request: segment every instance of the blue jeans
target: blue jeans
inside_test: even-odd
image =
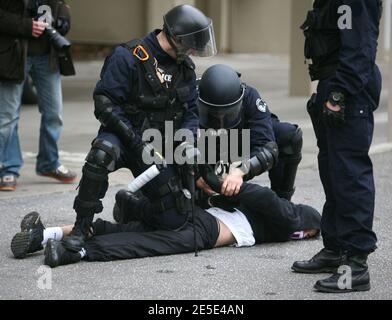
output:
[[[59,161],[57,143],[59,139],[63,123],[62,120],[62,102],[61,79],[59,71],[51,71],[49,67],[49,55],[28,57],[26,65],[26,74],[30,74],[36,87],[38,95],[38,107],[41,114],[41,120],[39,144],[39,150],[37,158],[36,169],[37,172],[46,172],[56,170],[60,164]],[[23,84],[12,84],[0,82],[0,177],[8,174],[18,176],[23,163],[19,141],[18,130],[18,123],[20,116],[21,100],[23,88]]]

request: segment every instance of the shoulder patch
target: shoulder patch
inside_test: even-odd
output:
[[[257,107],[259,111],[264,113],[268,111],[268,106],[266,102],[260,98],[259,97],[256,101],[256,107]]]

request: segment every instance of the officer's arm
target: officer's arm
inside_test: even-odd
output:
[[[125,48],[117,47],[111,56],[106,59],[101,74],[101,79],[97,84],[94,93],[94,97],[95,109],[94,113],[96,117],[101,123],[104,128],[117,134],[125,145],[132,147],[138,147],[142,145],[142,140],[140,136],[135,130],[129,120],[127,119],[121,106],[129,102],[131,93],[134,73],[133,66],[133,57]]]
[[[345,94],[355,95],[361,92],[367,84],[373,70],[376,57],[377,46],[378,22],[380,11],[378,7],[377,1],[359,0],[343,0],[342,4],[350,7],[352,11],[352,29],[340,29],[341,41],[341,46],[339,60],[339,64],[335,74],[330,81],[329,88],[329,92],[341,92]]]
[[[268,142],[274,142],[275,138],[271,116],[268,106],[257,91],[253,87],[248,86],[244,100],[244,117],[245,127],[250,130],[250,156],[252,157],[256,155]]]
[[[19,37],[32,37],[32,18],[25,18],[20,15],[14,14],[4,10],[0,9],[0,33],[3,34]]]
[[[278,147],[276,143],[273,128],[271,117],[271,114],[267,105],[261,98],[259,93],[254,88],[247,86],[247,92],[244,98],[244,105],[245,111],[244,115],[245,119],[246,127],[250,129],[250,159],[243,163],[246,174],[244,177],[245,182],[271,169],[276,164],[278,157]]]

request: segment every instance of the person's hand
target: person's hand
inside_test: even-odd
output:
[[[206,183],[202,177],[201,177],[197,180],[196,185],[197,187],[202,190],[207,194],[210,196],[218,194],[216,192],[212,190],[210,186]]]
[[[230,173],[226,176],[222,185],[221,194],[230,197],[238,194],[243,183],[243,178],[244,174],[242,170],[235,168],[236,169],[232,169]]]
[[[37,38],[41,36],[45,29],[45,28],[49,26],[49,24],[41,21],[38,21],[32,20],[32,36]]]
[[[324,106],[323,111],[323,116],[327,124],[331,127],[337,127],[343,125],[345,122],[345,102],[344,95],[340,93],[336,92],[332,92],[329,97]]]

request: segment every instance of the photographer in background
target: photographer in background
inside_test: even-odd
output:
[[[64,183],[71,183],[75,181],[77,175],[60,164],[57,145],[62,127],[62,105],[61,74],[68,75],[75,74],[69,51],[70,44],[63,36],[70,30],[70,18],[69,7],[61,0],[0,0],[0,191],[12,191],[16,189],[16,183],[23,161],[19,144],[18,129],[23,83],[29,73],[37,89],[39,111],[41,115],[41,122],[39,146],[36,167],[36,171],[38,175],[50,177]]]

